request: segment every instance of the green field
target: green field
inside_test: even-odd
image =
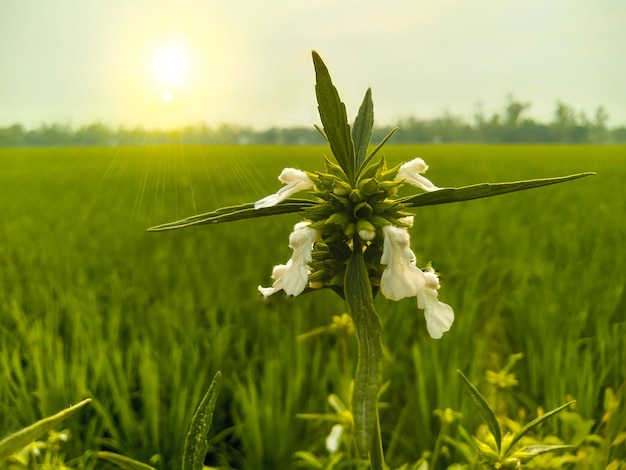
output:
[[[242,469],[306,468],[293,454],[305,450],[324,457],[324,441],[333,423],[297,418],[296,413],[333,413],[326,398],[333,392],[345,400],[356,357],[355,339],[323,334],[299,340],[297,336],[327,324],[346,310],[340,298],[329,291],[316,292],[293,299],[278,295],[263,300],[256,286],[270,284],[271,267],[290,258],[287,236],[300,217],[288,215],[152,234],[146,228],[227,205],[254,201],[279,189],[276,177],[285,165],[310,170],[322,169],[326,147],[199,147],[174,145],[161,147],[0,149],[0,437],[90,396],[94,403],[66,422],[71,437],[63,448],[75,467],[94,465],[88,450],[109,449],[164,469],[176,468],[190,417],[216,371],[222,370],[224,380],[211,433],[209,464]],[[421,267],[430,261],[441,274],[440,298],[454,307],[457,321],[441,340],[431,340],[413,298],[397,302],[375,299],[383,323],[386,391],[382,396],[381,423],[387,461],[394,469],[436,448],[441,424],[433,410],[450,408],[463,413],[460,424],[474,434],[481,420],[455,372],[460,369],[494,400],[502,413],[523,421],[536,416],[537,408],[550,409],[576,398],[576,409],[541,428],[572,444],[591,432],[603,438],[597,446],[600,462],[626,455],[625,444],[610,445],[626,428],[624,385],[626,381],[626,146],[460,146],[387,146],[384,151],[391,165],[420,155],[430,166],[427,176],[440,187],[556,176],[595,170],[597,176],[559,185],[494,198],[417,209],[411,242]],[[500,392],[485,379],[488,370],[499,371],[512,353],[525,354],[512,370],[520,384]],[[439,459],[440,468],[463,457],[461,451],[445,440]],[[613,410],[604,409],[608,388],[621,400]],[[450,430],[451,439],[459,439],[457,428]]]

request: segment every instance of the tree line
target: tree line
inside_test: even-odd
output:
[[[471,121],[447,112],[435,119],[405,118],[391,125],[375,127],[373,141],[382,139],[392,128],[399,127],[401,131],[392,137],[394,143],[614,143],[626,142],[626,126],[608,127],[609,115],[601,105],[590,117],[583,111],[578,111],[561,101],[557,101],[552,119],[548,122],[539,122],[525,115],[531,104],[508,96],[502,111],[487,115],[481,108],[477,108]],[[19,124],[0,128],[0,146],[7,147],[30,146],[90,146],[144,145],[177,143],[188,144],[225,144],[234,145],[257,144],[312,145],[323,143],[322,136],[312,127],[271,128],[257,131],[251,127],[229,124],[212,127],[204,125],[188,126],[175,130],[149,130],[139,127],[114,129],[100,123],[93,123],[75,129],[68,125],[58,124],[45,124],[30,130]]]

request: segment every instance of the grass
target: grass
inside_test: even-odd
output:
[[[89,396],[95,400],[88,409],[66,423],[72,433],[65,450],[78,466],[93,466],[85,450],[109,449],[165,469],[177,466],[189,420],[217,369],[223,372],[224,382],[214,418],[210,452],[212,464],[242,468],[295,468],[294,451],[306,450],[322,455],[330,425],[296,418],[296,413],[331,412],[326,399],[330,392],[347,399],[346,368],[339,353],[342,341],[326,334],[300,341],[295,336],[331,322],[332,316],[345,312],[341,300],[329,292],[317,292],[295,299],[278,297],[263,301],[255,290],[258,284],[268,285],[272,265],[288,260],[287,236],[298,217],[292,215],[165,233],[146,233],[145,228],[227,205],[253,201],[278,189],[276,177],[284,166],[321,170],[324,147],[201,147],[176,145],[134,148],[0,149],[0,205],[3,211],[0,248],[0,428],[2,436]],[[626,265],[622,260],[626,237],[625,204],[626,146],[460,146],[388,146],[384,152],[392,163],[421,155],[431,167],[427,177],[442,187],[597,171],[597,176],[559,186],[471,202],[418,209],[411,239],[420,266],[432,261],[442,278],[441,299],[454,307],[457,316],[453,329],[438,341],[430,339],[414,301],[391,302],[377,298],[387,352],[384,378],[392,383],[382,399],[390,405],[380,413],[388,463],[397,466],[433,449],[440,425],[432,411],[449,407],[463,412],[463,424],[473,432],[479,420],[456,374],[458,368],[484,388],[486,370],[499,370],[511,353],[524,352],[514,371],[519,381],[511,405],[533,414],[538,406],[549,410],[574,397],[577,411],[609,439],[626,430],[623,388],[626,378]],[[602,398],[609,387],[623,398],[611,424],[602,424]],[[575,432],[555,418],[545,431],[572,438]]]

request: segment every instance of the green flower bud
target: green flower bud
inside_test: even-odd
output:
[[[376,227],[372,223],[365,219],[361,218],[356,221],[356,229],[361,239],[366,241],[370,241],[374,239],[376,235]]]
[[[360,190],[356,189],[354,189],[350,192],[349,197],[349,199],[354,203],[356,203],[362,200],[363,199],[363,195]]]
[[[325,225],[336,225],[342,228],[345,228],[347,224],[351,221],[349,215],[344,212],[335,212],[325,221]]]
[[[341,196],[345,197],[349,195],[352,190],[352,188],[349,184],[344,181],[339,180],[335,180],[334,182],[333,180],[333,193],[337,195],[337,196]]]
[[[364,195],[368,196],[374,194],[379,190],[379,186],[378,181],[374,178],[362,179],[358,186],[358,188]]]
[[[370,217],[373,213],[373,210],[371,206],[366,202],[360,202],[354,206],[353,213],[353,215],[357,218],[366,218]]]

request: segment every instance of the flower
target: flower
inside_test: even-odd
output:
[[[396,182],[402,180],[427,192],[439,190],[440,188],[436,186],[429,180],[421,175],[428,170],[428,165],[420,158],[416,158],[401,165],[395,177]]]
[[[443,303],[438,300],[438,290],[440,287],[439,279],[433,268],[430,266],[424,274],[425,282],[424,286],[417,294],[418,307],[424,310],[427,325],[427,329],[431,337],[437,339],[441,338],[443,334],[449,330],[454,320],[454,313],[452,308],[447,304]]]
[[[290,234],[289,241],[289,245],[293,250],[293,255],[285,265],[278,265],[273,268],[272,277],[274,280],[272,287],[258,287],[259,292],[265,297],[269,296],[282,289],[287,295],[296,296],[300,294],[307,287],[309,270],[308,264],[312,259],[312,252],[313,244],[318,236],[318,232],[314,229],[310,227],[310,222],[307,221],[298,223],[294,227],[294,231]]]
[[[391,300],[399,300],[405,297],[417,297],[418,308],[423,309],[427,325],[427,329],[431,337],[437,339],[441,338],[444,333],[449,330],[454,320],[454,312],[450,306],[438,300],[439,278],[431,266],[425,272],[416,267],[415,255],[409,247],[410,239],[407,229],[388,225],[383,228],[384,239],[383,250],[380,263],[386,266],[381,277],[380,290],[385,297]]]
[[[331,431],[327,437],[325,442],[327,450],[331,453],[335,453],[338,450],[342,434],[344,430],[344,426],[341,424],[335,424],[331,429]]]
[[[272,207],[286,199],[296,192],[306,189],[312,188],[314,185],[305,172],[303,171],[292,168],[284,168],[278,178],[285,186],[281,188],[278,192],[265,197],[260,200],[255,202],[254,207],[256,209]]]
[[[380,280],[380,288],[382,293],[386,298],[397,301],[405,297],[411,297],[416,296],[425,283],[424,273],[415,265],[415,255],[409,247],[410,238],[407,229],[388,225],[383,227],[384,240],[383,245],[383,252],[380,261],[381,264],[386,265]]]

